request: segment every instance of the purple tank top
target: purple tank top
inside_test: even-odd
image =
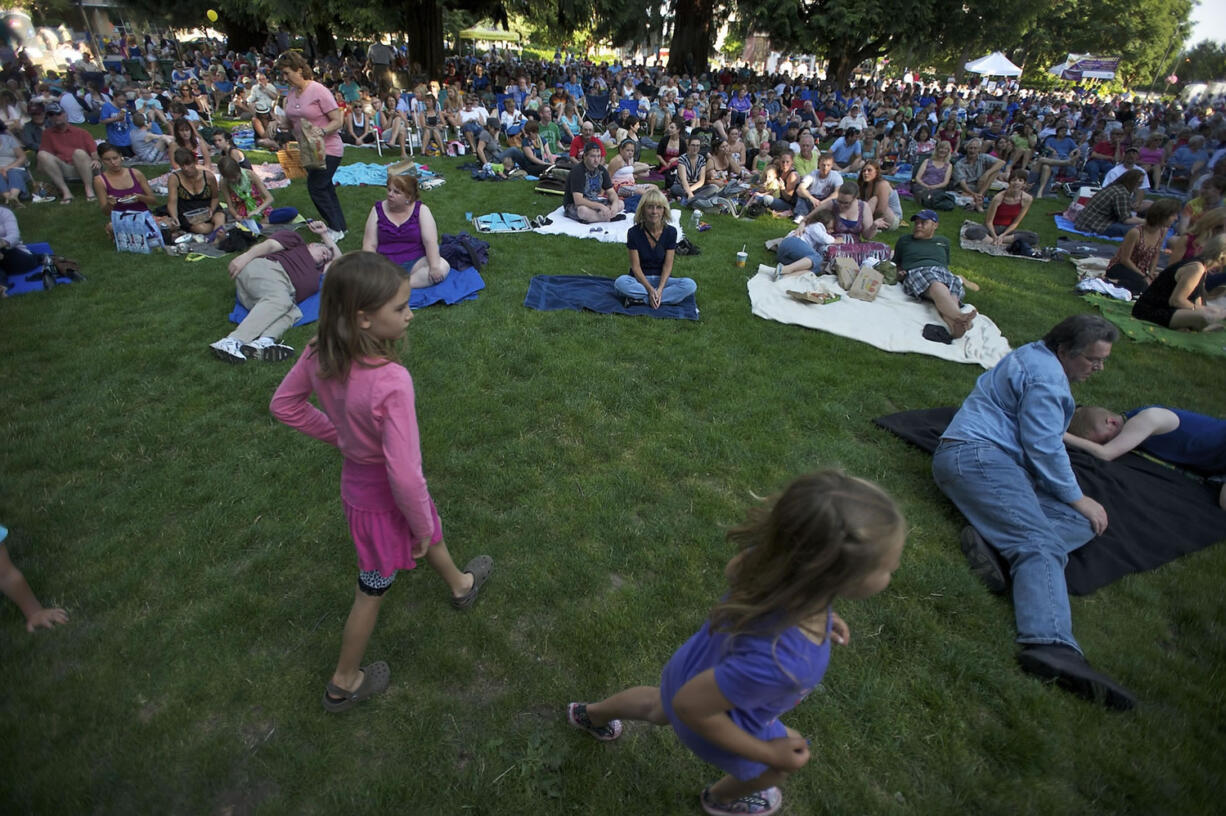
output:
[[[426,255],[420,228],[420,201],[414,202],[412,214],[408,220],[398,226],[389,220],[381,201],[375,203],[377,218],[377,251],[396,264],[411,264]]]
[[[836,219],[833,226],[834,228],[833,232],[837,235],[850,235],[859,236],[862,226],[863,210],[865,206],[865,202],[860,199],[857,203],[856,217],[852,219],[843,218],[841,214],[836,211]]]
[[[101,174],[108,196],[119,199],[132,195],[138,195],[142,193],[142,188],[129,170],[129,177],[132,182],[130,188],[118,189],[112,186],[106,174]],[[113,210],[120,212],[135,212],[148,211],[148,206],[141,200],[124,203],[120,202],[114,206]]]
[[[940,184],[944,180],[946,167],[945,165],[937,166],[930,160],[920,180],[924,184],[930,187],[934,187]]]

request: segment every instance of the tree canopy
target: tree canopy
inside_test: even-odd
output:
[[[916,67],[922,64],[958,70],[965,61],[999,49],[1029,72],[1044,70],[1071,52],[1122,56],[1121,77],[1128,85],[1143,85],[1174,70],[1182,79],[1220,74],[1225,47],[1207,43],[1183,54],[1194,0],[663,0],[448,0],[446,13],[457,19],[491,19],[504,25],[511,15],[526,21],[546,45],[582,45],[590,41],[626,46],[660,45],[671,25],[669,71],[695,73],[706,70],[722,20],[731,20],[731,38],[745,40],[751,35],[767,35],[776,51],[816,54],[827,61],[830,76],[845,82],[860,63],[887,55]],[[211,0],[126,0],[155,19],[177,27],[204,23],[204,9],[211,6],[220,13],[219,27],[237,47],[261,44],[270,27],[282,26],[309,37],[323,52],[333,47],[333,31],[360,37],[402,32],[409,40],[410,58],[429,74],[442,70],[445,13],[439,0]],[[27,0],[25,6],[52,7],[68,0]]]

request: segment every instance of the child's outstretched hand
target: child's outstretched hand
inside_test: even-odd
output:
[[[43,608],[27,617],[26,628],[29,633],[33,633],[39,628],[51,629],[58,624],[65,624],[69,621],[66,611],[60,608]]]
[[[831,611],[831,630],[830,637],[833,642],[840,645],[848,645],[850,641],[850,631],[846,622],[835,612]]]
[[[773,768],[784,771],[794,771],[800,769],[809,761],[810,755],[808,740],[800,736],[789,736],[768,741],[772,757],[768,764]]]

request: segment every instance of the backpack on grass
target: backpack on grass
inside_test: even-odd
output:
[[[563,196],[565,192],[567,184],[565,180],[561,180],[551,177],[542,177],[534,188],[536,193],[550,195]]]

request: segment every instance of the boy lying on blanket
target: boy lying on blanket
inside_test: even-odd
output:
[[[1136,448],[1162,460],[1213,479],[1226,479],[1226,420],[1187,411],[1159,406],[1148,406],[1118,414],[1100,406],[1083,406],[1076,409],[1064,439],[1066,445],[1086,451],[1098,458],[1111,461]],[[1226,482],[1218,498],[1220,506],[1226,511]]]
[[[912,298],[931,300],[954,339],[962,337],[970,329],[977,314],[973,308],[968,314],[961,311],[965,281],[950,271],[950,246],[948,238],[934,235],[940,219],[933,210],[923,209],[912,216],[913,232],[898,239],[895,249],[894,262],[903,274],[901,280],[902,290]]]

